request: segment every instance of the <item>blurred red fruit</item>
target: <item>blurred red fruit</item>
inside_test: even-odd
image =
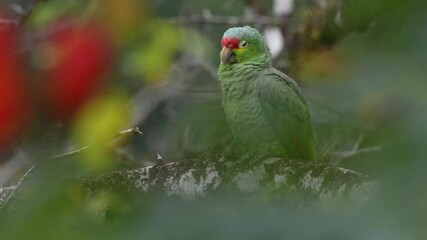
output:
[[[51,64],[47,70],[47,90],[48,104],[50,105],[53,116],[56,120],[66,121],[71,119],[81,106],[98,92],[105,84],[107,79],[106,74],[112,62],[113,56],[113,46],[109,36],[103,28],[96,24],[92,23],[84,26],[73,25],[54,30],[51,40],[49,50],[45,52],[45,59]]]
[[[3,148],[12,143],[25,126],[28,115],[29,108],[22,75],[22,70],[19,65],[19,60],[17,54],[16,56],[18,39],[15,31],[0,31],[0,148]]]

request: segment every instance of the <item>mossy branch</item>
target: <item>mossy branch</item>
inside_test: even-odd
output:
[[[243,159],[236,161],[231,161],[221,157],[205,157],[201,159],[189,160],[133,169],[121,170],[98,176],[94,178],[76,179],[84,189],[86,193],[86,199],[90,200],[105,192],[113,191],[136,193],[142,196],[149,196],[155,194],[172,197],[178,197],[185,200],[214,199],[224,193],[232,193],[238,195],[254,197],[259,196],[265,199],[297,200],[298,204],[309,205],[313,203],[327,204],[345,199],[364,204],[376,193],[379,186],[378,182],[371,180],[367,177],[357,172],[337,167],[316,163],[299,162],[280,158],[264,158],[256,157],[251,160]],[[9,194],[13,194],[20,186],[0,189],[0,207],[12,200]]]

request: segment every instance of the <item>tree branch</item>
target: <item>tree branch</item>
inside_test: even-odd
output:
[[[283,18],[278,17],[262,16],[258,16],[255,18],[235,16],[217,16],[205,13],[201,15],[193,15],[173,17],[168,19],[170,23],[183,25],[190,24],[220,24],[233,26],[238,25],[253,25],[274,26],[281,26],[289,23],[283,22]]]
[[[363,204],[372,197],[378,188],[379,184],[356,172],[349,170],[320,164],[296,162],[278,158],[269,158],[255,165],[250,164],[245,166],[238,162],[226,161],[222,158],[213,161],[190,160],[136,169],[118,171],[92,179],[83,179],[82,184],[86,190],[88,199],[94,198],[101,192],[127,189],[127,191],[147,194],[160,192],[167,196],[177,196],[183,199],[190,200],[214,197],[216,193],[232,189],[234,193],[239,194],[253,195],[274,194],[274,196],[296,196],[300,195],[311,196],[316,202],[325,203],[348,198]]]
[[[256,164],[244,164],[240,162],[227,161],[223,158],[218,159],[191,160],[130,170],[118,171],[92,179],[86,179],[82,181],[84,187],[87,191],[87,199],[91,199],[107,191],[121,191],[125,189],[130,192],[136,192],[140,194],[148,194],[159,193],[168,196],[175,196],[185,200],[206,199],[212,199],[226,191],[239,195],[258,196],[263,196],[267,195],[276,199],[294,199],[298,205],[309,206],[316,204],[325,204],[346,199],[353,201],[360,204],[365,204],[375,193],[379,186],[378,182],[373,181],[359,173],[345,169],[321,164],[298,162],[277,158],[268,158]]]
[[[153,194],[159,194],[178,197],[185,200],[206,199],[212,199],[226,191],[245,196],[272,196],[276,199],[295,199],[299,205],[308,206],[319,203],[323,204],[348,199],[364,205],[376,192],[379,186],[378,182],[370,180],[365,176],[357,172],[323,164],[292,161],[281,158],[267,158],[260,161],[260,156],[252,159],[241,159],[237,161],[227,160],[223,157],[218,158],[206,157],[195,160],[189,160],[127,170],[120,170],[93,178],[78,179],[87,194],[85,198],[89,201],[103,193],[110,191],[137,193],[142,196]],[[14,198],[14,193],[22,186],[18,183],[15,187],[0,188],[0,209]],[[303,196],[304,202],[297,196]]]
[[[16,27],[23,23],[28,17],[31,13],[34,8],[39,1],[40,0],[32,0],[27,3],[27,6],[21,6],[21,5],[17,3],[13,3],[9,5],[9,9],[10,9],[15,13],[16,17],[12,19],[0,19],[0,30],[8,30],[12,28]]]

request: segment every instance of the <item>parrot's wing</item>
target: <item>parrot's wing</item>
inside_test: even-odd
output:
[[[258,95],[262,111],[274,133],[276,134],[280,142],[284,147],[289,157],[294,158],[308,160],[316,160],[316,154],[314,149],[312,132],[310,115],[303,96],[297,84],[289,77],[277,70],[273,69],[269,69],[256,80],[259,87],[259,91]]]

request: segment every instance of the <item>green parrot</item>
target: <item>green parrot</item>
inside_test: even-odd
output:
[[[288,76],[271,66],[271,53],[264,39],[259,31],[249,26],[229,28],[224,34],[221,42],[222,50],[220,54],[221,62],[219,68],[219,78],[223,94],[222,104],[225,112],[227,122],[237,142],[246,151],[258,153],[269,153],[294,159],[305,160],[316,160],[316,155],[313,143],[313,136],[309,111],[304,98],[296,82]]]

